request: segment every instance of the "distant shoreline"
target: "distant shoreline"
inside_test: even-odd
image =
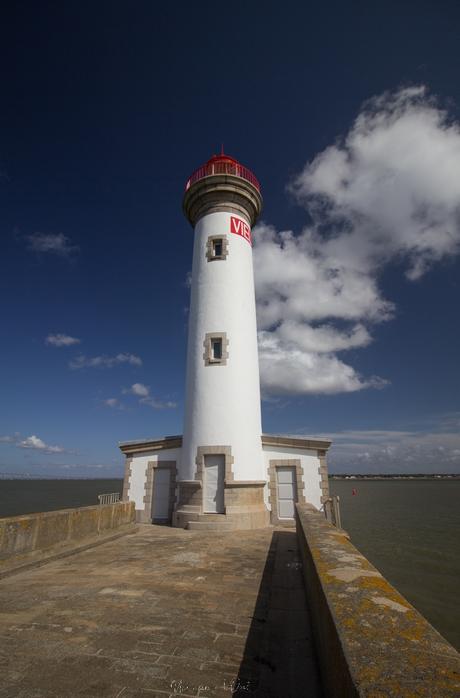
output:
[[[358,473],[344,473],[346,474],[329,473],[329,480],[460,480],[460,473],[442,473],[436,474],[416,473],[412,475],[405,475],[397,474],[385,475],[381,474],[377,475],[371,475],[368,473],[362,475]],[[123,480],[123,476],[101,477],[64,477],[57,475],[54,477],[50,475],[28,475],[19,473],[15,475],[11,473],[0,473],[0,481],[5,480],[61,480],[69,482],[73,480],[77,481],[86,480],[100,481],[109,480]]]
[[[79,481],[85,481],[89,480],[94,481],[123,480],[123,475],[115,476],[98,477],[84,476],[60,476],[32,474],[19,473],[15,474],[9,473],[0,473],[0,481],[9,480],[7,481],[16,480],[25,480],[29,481],[38,480],[42,481],[46,480]]]
[[[456,480],[460,479],[460,474],[379,474],[329,474],[329,479],[336,480],[415,480]]]
[[[370,474],[352,474],[354,473],[341,474],[329,473],[329,479],[334,480],[460,480],[460,473],[454,474]],[[99,477],[69,476],[65,477],[61,476],[44,475],[14,474],[0,472],[0,481],[22,480],[26,480],[30,481],[35,480],[50,480],[54,481],[58,480],[67,481],[82,481],[91,480],[95,481],[118,480],[123,481],[123,476]]]

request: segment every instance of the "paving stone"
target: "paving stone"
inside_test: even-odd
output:
[[[190,656],[168,655],[160,655],[160,656],[157,662],[160,665],[166,666],[170,666],[184,664],[189,664],[191,659]],[[201,667],[200,659],[196,661],[197,666]]]
[[[297,557],[294,533],[268,529],[214,534],[142,525],[138,533],[0,581],[0,698],[163,698],[173,696],[219,698],[233,696],[270,696],[280,698],[303,695],[317,697],[317,671],[312,654],[311,637],[302,591],[301,570],[294,563]]]
[[[181,637],[181,641],[191,641],[198,640],[202,642],[206,642],[210,644],[214,642],[217,636],[217,632],[206,632],[201,629],[188,629],[190,630],[185,630]]]
[[[148,679],[165,678],[167,673],[167,667],[158,665],[155,661],[151,661],[147,659],[135,659],[131,657],[126,657],[128,658],[116,659],[111,666],[112,672],[120,672],[133,674],[137,676],[147,677]]]
[[[114,698],[169,698],[171,692],[167,691],[162,691],[147,689],[136,689],[124,688],[120,694]]]
[[[213,646],[210,648],[206,647],[185,646],[176,649],[174,653],[179,656],[190,657],[197,659],[201,661],[212,661],[217,659],[218,653]]]
[[[150,663],[157,663],[160,655],[155,653],[142,652],[137,650],[131,650],[127,649],[123,650],[119,649],[111,649],[109,650],[102,650],[97,653],[97,656],[108,658],[117,659],[149,662]]]

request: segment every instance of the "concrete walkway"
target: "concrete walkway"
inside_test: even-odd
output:
[[[118,698],[181,696],[220,697],[270,696],[277,698],[321,695],[313,650],[294,531],[274,529],[221,533],[200,533],[155,526],[142,526],[138,533],[0,581],[0,698],[68,698],[76,696]]]

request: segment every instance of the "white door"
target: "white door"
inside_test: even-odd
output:
[[[169,502],[170,480],[170,468],[154,468],[153,495],[153,503],[152,518],[155,520],[167,520],[169,517]]]
[[[276,467],[277,483],[278,507],[278,519],[293,519],[295,514],[294,509],[294,504],[297,500],[296,481],[296,471],[295,467]]]
[[[225,458],[224,454],[210,454],[204,456],[204,498],[203,507],[205,513],[224,513],[224,480]]]

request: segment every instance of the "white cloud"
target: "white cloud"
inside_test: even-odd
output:
[[[148,397],[140,400],[141,403],[149,406],[155,409],[171,409],[177,407],[177,403],[173,401],[165,401],[159,400],[153,397]]]
[[[342,361],[332,354],[308,351],[304,351],[301,347],[293,342],[284,342],[278,337],[277,332],[259,332],[259,359],[261,382],[264,392],[280,394],[298,394],[317,393],[332,394],[342,392],[351,392],[369,387],[382,387],[386,384],[382,379],[374,377],[366,380],[362,379],[353,368]]]
[[[278,232],[271,226],[260,224],[255,229],[254,267],[258,305],[258,318],[261,329],[265,329],[277,324],[283,320],[304,321],[311,323],[336,318],[355,322],[362,319],[371,320],[386,319],[392,315],[393,305],[381,298],[376,281],[364,270],[356,269],[346,258],[340,260],[331,255],[327,241],[314,228],[306,228],[296,237],[291,230]]]
[[[58,453],[66,453],[65,449],[59,446],[52,446],[48,445],[41,439],[35,435],[31,435],[23,440],[17,441],[17,447],[25,449],[32,449],[41,451],[45,452],[49,454]]]
[[[291,232],[277,233],[272,227],[260,224],[255,231],[254,265],[259,333],[259,357],[262,389],[264,393],[278,394],[327,393],[351,392],[370,387],[382,387],[386,381],[376,378],[363,378],[352,367],[337,356],[336,352],[366,346],[373,340],[365,324],[390,318],[394,306],[379,296],[376,280],[369,275],[346,267],[338,268],[332,264],[320,235],[309,229],[297,237]],[[340,327],[333,324],[337,321],[341,323]]]
[[[32,235],[27,236],[28,248],[33,251],[40,253],[49,253],[64,257],[68,257],[79,250],[78,246],[72,245],[69,238],[62,233],[56,234],[49,234],[35,233]]]
[[[126,391],[123,392],[132,394],[139,397],[145,397],[149,396],[150,391],[148,387],[145,385],[141,383],[134,383],[130,388],[125,390]]]
[[[34,434],[27,437],[22,437],[20,433],[18,431],[13,435],[0,436],[0,443],[4,443],[11,444],[18,448],[29,450],[33,450],[48,454],[75,454],[75,451],[69,450],[57,445],[50,445],[44,442],[41,438]]]
[[[72,369],[76,370],[84,368],[110,368],[122,364],[127,364],[135,366],[142,366],[142,359],[134,354],[128,353],[120,353],[115,356],[110,356],[104,355],[93,357],[87,357],[83,355],[80,355],[70,361],[68,366]]]
[[[276,231],[271,225],[259,224],[254,231],[254,257],[262,386],[267,392],[322,393],[347,392],[385,384],[383,379],[362,377],[336,353],[367,346],[372,340],[370,328],[373,323],[390,320],[395,311],[393,303],[382,296],[378,276],[391,261],[405,262],[408,280],[420,279],[432,265],[460,252],[460,129],[420,86],[384,94],[367,102],[346,137],[317,156],[293,181],[289,189],[308,212],[309,224],[297,236],[291,231]]]
[[[458,124],[449,121],[447,113],[438,107],[434,100],[428,97],[423,85],[383,95],[368,101],[344,141],[328,148],[306,167],[293,184],[293,191],[323,223],[346,222],[347,231],[331,237],[328,243],[329,253],[341,261],[345,255],[349,262],[356,259],[361,270],[375,269],[396,255],[406,262],[408,279],[419,279],[434,262],[460,251],[460,129]]]
[[[141,383],[136,383],[131,385],[131,387],[123,390],[123,394],[131,394],[139,398],[139,403],[148,405],[156,409],[164,409],[175,408],[177,404],[171,401],[162,401],[157,399],[152,396],[149,387]]]
[[[326,324],[314,327],[307,324],[300,324],[295,321],[283,321],[279,326],[277,333],[279,338],[287,343],[291,343],[296,346],[307,352],[328,353],[347,349],[367,346],[372,340],[368,330],[360,323],[352,326],[348,329],[341,331],[335,328],[330,324]]]
[[[102,401],[103,405],[113,409],[120,409],[120,410],[124,409],[122,403],[116,398],[108,398]]]
[[[47,345],[51,345],[57,347],[70,346],[81,343],[81,340],[77,338],[64,334],[59,333],[57,334],[51,334],[46,337],[45,342]]]

